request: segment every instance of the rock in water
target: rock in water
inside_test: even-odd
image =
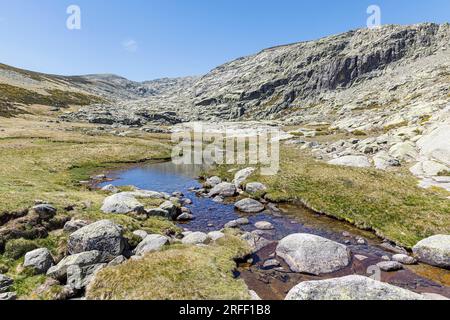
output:
[[[332,160],[328,162],[329,164],[342,166],[359,167],[361,168],[370,167],[371,165],[367,157],[365,156],[345,156]]]
[[[290,267],[292,271],[317,275],[329,273],[339,270],[347,266],[350,261],[350,256],[347,247],[338,243],[321,237],[309,234],[293,234],[288,236],[280,241],[276,250],[277,255],[285,260]]]
[[[134,197],[128,193],[119,193],[110,196],[105,199],[101,210],[105,213],[126,214],[134,212],[140,213],[144,213],[144,206]]]
[[[159,250],[165,245],[169,243],[169,238],[166,237],[161,235],[152,234],[145,237],[143,241],[138,245],[134,251],[134,255],[141,256],[149,252],[157,251]]]
[[[235,185],[236,188],[239,188],[244,181],[249,177],[252,175],[255,170],[255,168],[249,167],[239,171],[236,173],[233,181]]]
[[[403,269],[403,265],[400,263],[396,261],[384,261],[377,264],[377,266],[383,271],[388,272],[397,271]]]
[[[422,295],[385,283],[379,282],[367,277],[356,275],[352,275],[344,277],[326,280],[302,282],[291,290],[287,295],[286,300],[425,300]]]
[[[45,274],[48,270],[48,269],[54,265],[54,261],[52,256],[50,252],[47,248],[40,248],[42,249],[37,249],[29,252],[25,254],[24,262],[23,266],[26,267],[32,268],[36,274]]]
[[[450,235],[437,235],[424,239],[416,244],[413,248],[413,253],[417,256],[420,261],[425,263],[439,267],[446,268],[450,268]]]
[[[209,193],[208,196],[211,197],[217,196],[226,197],[231,197],[235,195],[236,193],[236,189],[235,185],[226,182],[222,182],[214,187]]]
[[[403,254],[397,254],[392,256],[392,260],[393,260],[406,265],[412,265],[417,263],[417,260],[413,257]]]
[[[239,201],[235,203],[235,207],[240,211],[247,213],[257,213],[262,211],[266,208],[261,203],[253,199],[248,198]]]
[[[265,221],[259,221],[255,223],[255,227],[260,230],[273,230],[274,228],[273,224],[269,222]]]
[[[114,256],[118,256],[121,255],[125,247],[125,241],[122,235],[123,231],[122,227],[109,220],[101,220],[80,229],[70,235],[68,243],[68,250],[70,254],[74,254],[89,251],[96,250],[108,253]]]

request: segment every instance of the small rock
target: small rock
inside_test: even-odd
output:
[[[233,182],[234,182],[236,188],[239,188],[244,181],[253,174],[253,172],[257,169],[250,167],[249,167],[239,171],[235,174]]]
[[[392,257],[393,260],[403,264],[406,265],[412,265],[417,263],[417,260],[413,257],[403,254],[397,254]]]
[[[354,254],[355,259],[359,260],[360,261],[364,261],[364,260],[368,259],[368,257],[363,255],[360,255],[356,254],[355,256]]]
[[[0,293],[6,292],[10,289],[14,282],[12,279],[5,275],[0,274]]]
[[[63,230],[68,233],[71,233],[76,231],[90,224],[88,223],[90,222],[83,220],[79,220],[73,219],[65,223]]]
[[[275,259],[269,259],[271,260],[266,260],[263,265],[264,270],[265,269],[269,269],[274,268],[280,266],[280,262]]]
[[[57,212],[56,208],[49,204],[41,204],[33,207],[33,211],[37,213],[41,219],[46,220],[52,219],[56,214]]]
[[[263,205],[259,202],[253,199],[248,198],[239,201],[235,203],[235,207],[240,211],[247,213],[256,213],[260,212],[264,210],[264,205]]]
[[[360,237],[358,237],[357,239],[356,237],[357,244],[361,245],[365,245],[366,244],[366,240]]]
[[[236,187],[232,183],[222,182],[214,187],[209,193],[208,196],[211,197],[217,196],[226,197],[233,197],[236,193]]]
[[[142,239],[142,240],[146,238],[148,235],[148,234],[146,231],[142,230],[135,230],[134,232],[133,230],[133,235],[134,235]]]
[[[250,182],[252,183],[248,183],[245,188],[245,191],[250,194],[257,194],[255,193],[261,194],[259,193],[263,194],[267,191],[267,187],[263,184],[258,182]]]
[[[209,238],[208,235],[202,232],[193,232],[187,235],[182,239],[182,243],[188,245],[192,245],[203,244],[207,242]]]
[[[403,265],[401,263],[394,261],[384,261],[377,264],[377,266],[383,271],[388,272],[397,271],[403,269]]]
[[[255,223],[255,227],[260,230],[273,230],[274,228],[274,227],[270,222],[264,221],[260,221]]]
[[[208,237],[213,241],[215,241],[219,239],[224,237],[226,235],[222,232],[218,231],[213,231],[208,233]]]
[[[183,213],[177,217],[177,220],[180,221],[189,221],[194,219],[194,216],[191,214],[184,212],[186,213]]]
[[[0,301],[12,301],[17,299],[17,294],[13,292],[6,292],[4,293],[0,293]]]
[[[101,191],[109,192],[111,193],[115,193],[119,192],[119,189],[113,185],[112,184],[108,184],[110,185],[107,185],[101,188]]]
[[[205,183],[205,186],[209,188],[212,188],[223,182],[222,181],[221,178],[216,176],[215,176],[208,178]]]
[[[390,257],[386,255],[384,255],[380,258],[384,261],[391,261]]]
[[[165,236],[153,234],[152,235],[148,235],[136,248],[133,252],[135,256],[142,256],[149,252],[158,251],[165,245],[169,243],[169,238]]]

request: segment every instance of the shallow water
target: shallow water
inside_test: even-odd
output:
[[[263,299],[283,299],[289,290],[301,281],[310,280],[317,280],[355,274],[370,276],[369,268],[382,260],[382,256],[390,256],[394,254],[379,246],[383,242],[371,232],[361,230],[349,224],[323,215],[319,215],[304,207],[293,205],[281,205],[282,214],[267,210],[262,213],[253,215],[243,214],[235,210],[231,199],[226,203],[217,203],[208,198],[198,196],[190,189],[202,187],[196,179],[202,170],[201,166],[184,165],[180,166],[168,162],[136,166],[108,173],[108,177],[115,180],[103,184],[112,184],[118,186],[134,185],[142,189],[171,193],[177,191],[183,192],[184,197],[192,200],[192,205],[187,206],[196,218],[192,221],[180,225],[190,231],[201,231],[206,232],[219,230],[228,222],[243,216],[249,218],[251,225],[241,227],[247,231],[255,230],[253,224],[258,221],[269,221],[275,226],[275,230],[269,232],[263,237],[276,241],[292,233],[308,233],[318,235],[345,244],[349,247],[353,255],[357,254],[369,257],[362,262],[354,258],[351,264],[346,268],[337,272],[323,276],[315,276],[292,273],[282,260],[282,269],[262,270],[262,264],[275,252],[276,242],[257,253],[253,258],[253,262],[239,265],[236,275],[244,279],[251,290],[255,290]],[[450,271],[423,265],[405,266],[404,270],[391,273],[381,272],[381,280],[418,292],[438,293],[450,298]],[[356,237],[363,237],[368,242],[364,245],[356,244]],[[350,237],[343,236],[344,232],[350,233]]]

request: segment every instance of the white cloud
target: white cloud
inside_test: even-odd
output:
[[[138,44],[135,40],[131,39],[127,40],[122,42],[122,46],[125,50],[129,52],[133,52],[133,53],[137,51],[138,49]]]

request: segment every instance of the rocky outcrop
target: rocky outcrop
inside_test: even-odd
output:
[[[317,275],[329,273],[339,270],[345,267],[349,264],[350,260],[349,250],[343,245],[321,237],[309,234],[292,234],[281,240],[278,245],[276,251],[277,255],[286,261],[293,272],[306,273]]]
[[[301,283],[289,291],[286,300],[424,300],[424,297],[419,294],[388,284],[377,281],[363,276],[353,275],[346,277],[316,281],[307,281]]]

